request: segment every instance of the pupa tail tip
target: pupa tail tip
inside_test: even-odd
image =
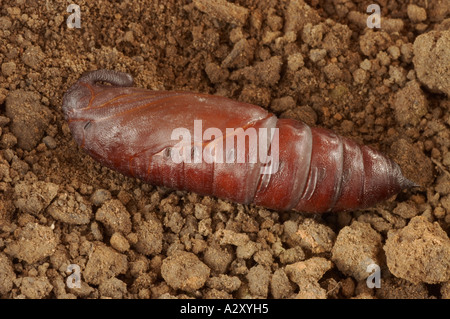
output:
[[[413,181],[407,178],[402,175],[402,178],[400,180],[400,184],[403,190],[404,189],[408,189],[420,187],[422,186]]]

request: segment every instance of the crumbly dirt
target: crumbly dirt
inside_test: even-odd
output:
[[[373,1],[273,0],[85,1],[77,1],[81,11],[81,29],[67,27],[67,2],[56,1],[3,0],[0,9],[0,298],[410,298],[450,298],[450,100],[450,6],[447,0],[378,1],[381,7],[381,29],[367,29],[367,7]],[[216,94],[262,106],[282,118],[292,118],[329,129],[380,150],[398,162],[407,177],[420,185],[372,208],[360,211],[318,215],[273,211],[251,205],[244,206],[209,197],[149,185],[114,172],[93,161],[75,144],[61,111],[62,95],[85,71],[104,68],[132,73],[138,86],[150,89],[185,90]],[[373,263],[379,266],[381,289],[367,284],[373,281]]]

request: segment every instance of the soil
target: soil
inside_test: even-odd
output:
[[[373,1],[267,0],[120,1],[116,2],[79,0],[81,28],[68,28],[66,2],[15,0],[3,0],[0,10],[0,298],[435,298],[450,298],[450,7],[447,0],[378,1],[381,8],[381,28],[367,28],[367,8]],[[86,71],[108,68],[133,74],[137,86],[150,89],[185,90],[221,95],[262,106],[281,117],[301,120],[311,125],[324,127],[373,147],[394,158],[408,178],[420,185],[372,208],[359,211],[319,215],[273,211],[251,205],[239,205],[214,198],[149,185],[104,168],[84,153],[75,143],[61,111],[62,95]],[[380,287],[376,285],[376,274],[381,274]]]

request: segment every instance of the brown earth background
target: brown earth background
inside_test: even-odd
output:
[[[2,1],[0,10],[0,298],[450,298],[450,99],[450,5],[448,0],[377,1],[381,8],[381,29],[366,27],[368,0],[270,0],[116,1],[75,1],[81,10],[81,29],[67,27],[69,1]],[[273,211],[148,185],[111,171],[92,160],[75,144],[61,111],[62,95],[84,72],[103,68],[132,73],[137,86],[151,89],[186,90],[220,95],[262,106],[282,118],[291,118],[326,128],[382,151],[399,163],[406,176],[422,186],[405,192],[368,210],[318,215]],[[381,288],[369,288],[366,283],[370,263],[380,266]],[[81,273],[81,288],[69,288],[70,264],[77,265]]]

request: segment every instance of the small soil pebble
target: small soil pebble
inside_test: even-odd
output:
[[[86,281],[87,282],[94,285],[99,285],[109,279],[125,273],[128,267],[127,256],[117,252],[113,249],[101,243],[95,243],[92,252],[89,256],[83,275]]]
[[[270,285],[270,291],[273,298],[278,299],[282,299],[290,297],[293,293],[294,292],[294,288],[288,277],[285,272],[284,269],[277,269],[273,274],[271,278]]]
[[[116,232],[111,236],[110,241],[111,246],[120,252],[124,252],[128,250],[130,247],[129,243],[125,237],[120,233]]]
[[[26,298],[31,299],[40,299],[48,297],[49,293],[52,291],[53,287],[47,278],[48,277],[23,277],[20,282],[20,291]]]
[[[4,252],[8,255],[31,264],[42,260],[47,257],[52,255],[55,251],[57,243],[57,239],[52,229],[49,227],[30,222],[23,227],[19,228],[15,233],[15,240],[7,244]]]
[[[445,231],[442,230],[438,223],[431,223],[424,217],[419,216],[413,218],[407,226],[400,230],[393,230],[389,231],[387,240],[384,248],[389,269],[395,276],[405,279],[413,283],[418,283],[423,282],[433,284],[443,282],[450,280],[450,248],[450,240]]]
[[[102,189],[97,189],[91,196],[90,201],[96,206],[100,206],[108,200],[112,199],[111,194],[108,190]]]
[[[312,219],[306,219],[303,223],[299,224],[298,229],[296,233],[299,237],[299,244],[302,248],[307,249],[316,254],[326,252],[330,252],[333,246],[336,236],[332,229],[315,221]]]
[[[426,285],[422,283],[418,284],[414,284],[406,280],[401,279],[393,277],[394,278],[387,278],[382,281],[381,287],[376,289],[376,296],[381,299],[426,299],[430,298]]]
[[[196,8],[201,11],[205,13],[209,16],[232,24],[241,25],[245,24],[248,16],[248,9],[232,3],[225,0],[194,0],[193,2]]]
[[[248,281],[250,293],[254,296],[258,296],[260,297],[267,298],[269,287],[271,273],[269,269],[261,265],[256,265],[250,269],[246,277]]]
[[[91,220],[93,216],[91,204],[87,201],[80,195],[77,193],[74,195],[66,193],[61,193],[58,197],[47,209],[48,213],[54,218],[65,223],[70,224],[79,225],[88,224]]]
[[[220,276],[214,277],[209,278],[206,283],[208,287],[219,290],[223,290],[229,293],[233,292],[239,289],[242,283],[240,279],[238,277],[234,276],[230,276],[221,274]]]
[[[409,4],[407,7],[407,14],[410,20],[415,23],[426,21],[427,17],[426,9],[418,6],[414,4]]]
[[[126,295],[127,291],[127,287],[126,283],[114,277],[113,277],[101,283],[99,287],[99,290],[101,297],[106,297],[116,299],[121,299]]]
[[[17,184],[14,189],[14,194],[16,198],[15,203],[16,207],[22,212],[37,215],[41,213],[52,201],[56,196],[58,192],[59,186],[53,183],[49,183],[41,181],[38,181],[32,184],[21,182]]]
[[[9,292],[10,292],[13,286],[13,282],[16,277],[12,266],[12,262],[9,259],[4,253],[0,253],[0,296],[4,296]]]
[[[450,30],[445,31],[432,31],[418,36],[414,42],[414,56],[413,61],[418,79],[430,89],[438,92],[442,92],[450,96],[450,42]]]
[[[12,133],[17,137],[19,147],[29,151],[35,147],[41,140],[44,134],[44,130],[49,123],[51,114],[49,109],[40,103],[40,97],[37,93],[20,90],[15,90],[9,94],[6,100],[6,115],[12,120],[11,129]]]
[[[175,289],[180,289],[184,291],[191,292],[198,290],[204,285],[210,274],[210,269],[195,255],[191,253],[183,251],[177,251],[172,255],[164,259],[161,268],[161,274],[162,276],[169,286]]]
[[[314,257],[307,260],[288,265],[285,267],[285,271],[289,279],[300,287],[300,291],[296,298],[305,299],[326,299],[326,290],[320,287],[318,281],[328,270],[332,268],[332,262],[322,257]]]
[[[151,217],[146,221],[142,221],[136,226],[137,241],[135,245],[136,250],[141,253],[145,255],[154,255],[160,253],[162,249],[162,243],[163,227],[161,222],[158,218]]]
[[[415,126],[418,124],[422,117],[426,115],[428,111],[428,104],[427,99],[420,87],[419,83],[415,81],[412,81],[407,83],[405,87],[397,92],[394,99],[392,106],[395,111],[395,117],[398,123],[403,126]]]
[[[332,249],[332,260],[340,271],[347,275],[353,276],[356,280],[364,280],[370,275],[370,271],[368,271],[368,266],[375,264],[379,266],[382,265],[380,258],[380,254],[382,246],[382,238],[369,224],[356,221],[349,226],[344,227],[340,232]]]
[[[392,159],[398,163],[401,167],[403,174],[416,183],[421,186],[429,185],[433,180],[433,166],[431,160],[420,151],[417,150],[415,146],[411,145],[408,141],[402,138],[392,143],[390,155]]]
[[[225,273],[228,267],[233,259],[233,255],[226,249],[219,246],[215,246],[211,245],[211,246],[207,247],[204,253],[204,261],[206,265],[210,267],[210,269],[217,273]]]
[[[57,147],[57,143],[55,139],[54,138],[50,136],[47,136],[42,139],[43,143],[50,149],[55,149]]]
[[[115,199],[110,200],[105,202],[96,212],[95,219],[103,224],[108,230],[111,234],[115,232],[121,232],[124,234],[130,233],[132,224],[131,223],[130,215],[127,210],[119,200]]]

